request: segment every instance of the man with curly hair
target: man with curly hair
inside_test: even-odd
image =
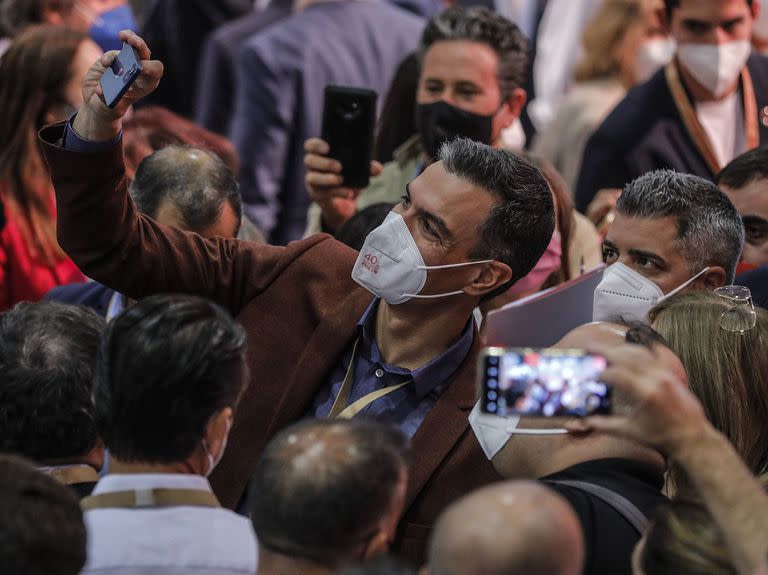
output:
[[[89,494],[95,484],[104,459],[104,449],[96,431],[92,393],[95,363],[104,320],[85,308],[51,302],[21,303],[0,316],[0,371],[3,375],[0,385],[0,452],[21,455],[37,463],[41,470],[73,488],[81,497]]]

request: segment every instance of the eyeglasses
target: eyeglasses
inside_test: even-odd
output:
[[[722,313],[720,319],[720,327],[726,332],[742,334],[754,328],[757,320],[752,299],[751,292],[748,287],[733,285],[716,288],[715,293],[732,306]]]

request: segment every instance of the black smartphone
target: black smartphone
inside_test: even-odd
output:
[[[603,356],[576,349],[544,349],[491,347],[484,350],[479,359],[479,371],[481,395],[481,408],[483,412],[503,417],[520,415],[549,417],[566,416],[584,416],[610,413],[612,406],[612,387],[598,380],[608,364]]]
[[[371,90],[352,87],[330,85],[325,87],[322,129],[322,138],[329,144],[331,157],[341,162],[343,169],[342,174],[344,187],[355,188],[365,188],[369,183],[376,115],[377,93]]]
[[[124,42],[122,49],[113,62],[110,68],[105,72],[100,81],[103,92],[106,105],[113,109],[139,76],[142,70],[138,53],[133,47]]]

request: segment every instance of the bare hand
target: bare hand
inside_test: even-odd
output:
[[[307,169],[306,183],[309,197],[321,208],[323,220],[327,227],[334,231],[338,230],[357,210],[357,198],[362,190],[343,187],[342,166],[340,162],[328,156],[330,150],[329,146],[325,141],[318,138],[312,138],[305,142],[305,154],[304,162]],[[379,162],[372,161],[370,171],[371,177],[379,176],[384,168]]]
[[[662,452],[673,457],[698,437],[710,425],[700,403],[688,388],[686,381],[661,362],[660,353],[673,353],[664,347],[653,352],[643,347],[632,343],[616,347],[595,346],[589,350],[604,355],[608,361],[608,367],[599,378],[614,387],[614,401],[618,395],[627,405],[617,407],[613,415],[588,417],[581,420],[569,420],[565,425],[570,431],[577,432],[591,431],[607,433],[630,439],[657,449]]]
[[[618,199],[621,194],[621,189],[600,189],[586,210],[586,216],[595,226],[599,226],[605,218],[615,207]]]

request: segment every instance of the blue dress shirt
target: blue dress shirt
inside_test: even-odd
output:
[[[466,358],[474,339],[474,327],[471,318],[460,337],[448,350],[425,365],[413,371],[385,363],[375,340],[376,313],[380,299],[376,298],[368,307],[357,324],[359,337],[354,368],[354,376],[349,397],[349,404],[377,390],[409,381],[413,382],[372,402],[359,413],[359,417],[397,425],[407,436],[412,437]],[[351,360],[353,346],[349,346],[332,372],[328,382],[315,398],[310,415],[316,418],[327,418],[339,392]]]

